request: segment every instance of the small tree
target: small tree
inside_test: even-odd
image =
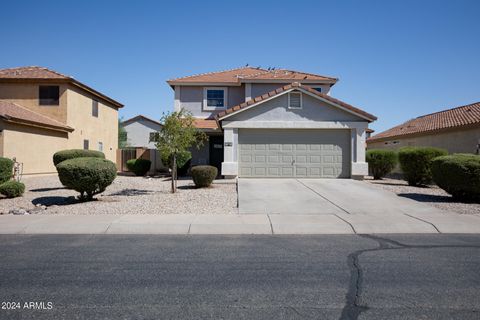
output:
[[[119,149],[123,149],[127,147],[128,145],[128,141],[127,132],[122,123],[122,119],[119,119],[118,122],[118,147]]]
[[[179,156],[189,152],[189,149],[193,146],[200,148],[207,138],[206,134],[198,130],[194,125],[194,119],[191,113],[181,109],[180,111],[171,113],[164,114],[161,120],[163,125],[156,138],[156,146],[162,156],[162,159],[172,159],[172,180],[171,189],[172,193],[176,193],[177,181],[177,159]]]

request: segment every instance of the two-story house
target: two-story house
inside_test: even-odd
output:
[[[368,174],[368,166],[365,160],[365,141],[368,124],[377,119],[373,115],[330,96],[331,87],[337,82],[336,78],[301,72],[282,69],[272,69],[268,70],[246,66],[230,70],[196,75],[173,79],[166,82],[174,89],[174,110],[187,109],[197,118],[196,125],[209,135],[209,143],[201,149],[193,153],[192,164],[209,164],[219,167],[222,175],[230,177],[272,177],[359,178]]]
[[[42,67],[20,67],[0,70],[0,156],[14,158],[23,165],[23,174],[40,174],[56,172],[52,159],[53,153],[65,149],[89,149],[103,151],[108,159],[115,162],[118,142],[118,109],[124,105],[70,77]]]

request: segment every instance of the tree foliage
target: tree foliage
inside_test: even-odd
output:
[[[118,121],[118,148],[121,149],[128,147],[128,141],[127,132],[122,123],[122,121],[120,118]]]

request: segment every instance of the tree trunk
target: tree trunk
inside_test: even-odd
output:
[[[177,172],[176,163],[176,156],[174,153],[173,158],[172,173],[172,177],[171,192],[174,193],[176,192],[176,176]]]

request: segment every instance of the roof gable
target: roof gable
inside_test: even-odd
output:
[[[475,103],[429,114],[415,118],[392,128],[377,134],[367,140],[370,142],[414,134],[425,133],[430,133],[443,130],[465,126],[480,125],[480,102]]]
[[[143,115],[138,115],[124,121],[122,121],[122,125],[127,125],[134,122],[141,120],[146,120],[144,121],[150,122],[156,125],[162,126],[162,124],[158,121],[154,120]]]
[[[353,114],[370,122],[376,120],[376,117],[358,108],[352,106],[346,103],[317,91],[308,86],[302,85],[296,82],[282,87],[275,90],[254,98],[248,101],[219,113],[216,116],[217,121],[223,120],[233,115],[257,106],[258,105],[294,90],[300,91],[333,106]]]

